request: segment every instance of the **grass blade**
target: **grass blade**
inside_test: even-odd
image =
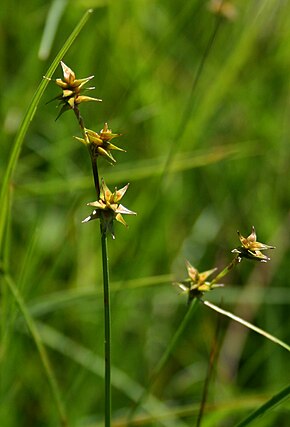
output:
[[[286,350],[290,352],[290,346],[288,345],[284,342],[274,336],[263,330],[250,323],[228,311],[224,310],[208,301],[205,301],[201,300],[202,303],[212,309],[219,313],[224,315],[254,331],[275,343],[286,349]]]
[[[8,163],[2,182],[0,194],[0,206],[7,206],[7,198],[9,190],[9,185],[17,164],[23,142],[28,130],[30,123],[34,116],[41,98],[49,82],[47,79],[42,79],[33,97],[16,137]],[[59,63],[70,47],[86,23],[93,10],[89,9],[84,15],[54,59],[46,74],[46,78],[51,78]],[[7,208],[2,213],[0,217],[0,237],[1,259],[3,256],[3,243],[5,232],[5,228],[7,221],[7,217],[9,213],[9,209]]]
[[[275,395],[265,403],[256,410],[253,412],[246,418],[238,424],[237,423],[236,427],[243,427],[248,426],[251,422],[255,420],[259,417],[263,415],[265,415],[266,412],[270,410],[275,406],[279,404],[284,400],[288,398],[289,398],[290,392],[290,385],[286,387],[281,391]]]
[[[94,352],[49,326],[38,321],[37,325],[43,341],[46,345],[71,359],[90,372],[104,379],[103,364],[104,360]],[[117,389],[121,391],[133,401],[137,400],[144,390],[142,386],[134,380],[123,371],[112,365],[112,385]],[[146,402],[142,404],[143,409],[154,419],[159,419],[159,415],[168,409],[167,405],[158,400],[155,396],[149,394]],[[186,427],[186,424],[180,419],[172,414],[171,419],[165,420],[159,420],[159,424],[165,427]]]
[[[40,335],[32,317],[31,316],[22,297],[22,296],[14,282],[10,276],[5,274],[4,279],[9,289],[13,295],[19,309],[22,314],[24,319],[33,339],[37,349],[46,375],[51,389],[52,395],[56,405],[58,411],[62,426],[67,427],[68,425],[66,413],[57,382],[53,371],[48,358],[47,353],[41,339]]]

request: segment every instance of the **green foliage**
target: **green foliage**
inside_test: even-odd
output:
[[[100,158],[100,174],[111,189],[131,183],[125,203],[139,215],[128,218],[129,229],[115,224],[116,241],[109,241],[111,279],[113,415],[116,426],[126,425],[126,416],[147,385],[149,378],[185,315],[186,301],[171,284],[172,280],[182,280],[186,274],[184,262],[187,258],[200,272],[216,266],[220,270],[232,260],[231,250],[238,245],[237,228],[245,236],[254,224],[260,239],[277,247],[268,264],[242,262],[226,277],[225,287],[209,294],[209,299],[264,329],[289,343],[289,300],[288,283],[289,259],[289,193],[288,189],[289,137],[289,72],[290,4],[273,0],[261,2],[235,1],[239,16],[232,22],[221,20],[210,50],[205,58],[206,47],[216,26],[216,17],[211,14],[202,0],[179,2],[161,0],[93,1],[14,2],[5,0],[1,6],[0,77],[2,88],[0,108],[2,118],[0,167],[1,185],[7,184],[0,208],[0,221],[3,233],[2,259],[34,320],[47,350],[72,426],[102,426],[103,402],[103,321],[101,251],[98,226],[95,222],[81,223],[88,213],[87,202],[95,199],[91,166],[86,151],[72,136],[81,137],[74,115],[68,111],[55,123],[57,112],[54,105],[45,103],[58,94],[55,85],[49,83],[40,99],[32,121],[26,125],[9,177],[5,176],[20,127],[39,84],[47,85],[42,77],[87,9],[96,9],[62,60],[81,77],[94,74],[92,96],[103,99],[102,103],[83,105],[82,112],[90,129],[102,129],[104,122],[123,135],[121,145],[128,153],[113,152],[118,164],[111,166]],[[271,403],[289,395],[288,352],[241,326],[223,319],[221,327],[220,353],[215,365],[202,426],[233,426],[258,408],[257,426],[287,426],[290,410],[287,401],[272,409]],[[22,315],[1,277],[1,372],[0,425],[5,427],[56,426],[58,421],[49,386],[33,341],[27,330]],[[204,307],[199,307],[160,374],[144,407],[135,415],[144,426],[187,426],[196,422],[211,346],[215,336],[217,316]],[[204,63],[200,77],[192,94],[193,82],[204,57]],[[171,151],[172,156],[165,172],[164,167]],[[60,67],[52,77],[62,76]]]

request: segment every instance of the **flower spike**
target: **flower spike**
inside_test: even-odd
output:
[[[104,128],[98,133],[93,131],[89,129],[85,129],[86,139],[77,137],[74,138],[81,142],[85,145],[89,144],[91,149],[92,157],[96,157],[100,156],[105,158],[110,164],[115,164],[116,162],[115,158],[112,156],[111,151],[114,150],[126,152],[123,149],[116,146],[110,142],[112,139],[121,136],[121,134],[113,134],[111,130],[108,129],[108,125],[109,124],[105,123]]]
[[[127,190],[129,184],[120,189],[115,188],[115,192],[111,192],[105,183],[105,182],[102,178],[99,199],[100,200],[88,203],[89,206],[95,207],[91,215],[90,215],[81,222],[85,223],[95,219],[101,219],[102,232],[107,234],[109,232],[112,236],[115,240],[113,221],[115,220],[121,223],[127,227],[127,225],[122,215],[123,214],[127,214],[136,215],[136,213],[128,209],[119,203],[122,198]]]
[[[63,74],[63,79],[59,78],[55,79],[55,83],[62,89],[62,93],[52,100],[59,100],[59,105],[63,105],[58,115],[56,121],[62,113],[70,109],[74,109],[81,103],[83,102],[96,101],[98,102],[102,100],[100,99],[82,95],[80,94],[85,90],[91,90],[95,87],[91,87],[86,89],[83,88],[86,83],[91,80],[95,76],[90,76],[86,78],[80,79],[76,79],[74,71],[61,61],[60,63],[62,68]]]
[[[211,290],[217,287],[222,287],[224,284],[219,284],[211,282],[206,281],[210,275],[212,275],[216,270],[216,268],[209,270],[200,273],[196,268],[191,265],[189,261],[186,261],[186,265],[188,274],[188,278],[183,281],[173,283],[176,285],[184,292],[188,293],[188,301],[190,302],[192,299],[200,297],[204,294],[203,293]]]
[[[261,243],[256,240],[257,239],[256,232],[254,226],[252,226],[252,232],[247,238],[243,237],[239,231],[237,231],[240,241],[242,246],[239,247],[232,250],[233,253],[237,253],[240,259],[245,258],[255,260],[261,262],[266,262],[270,260],[270,258],[263,254],[261,251],[271,249],[275,249],[275,247]]]

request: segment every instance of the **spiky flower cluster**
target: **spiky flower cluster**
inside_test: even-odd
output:
[[[95,76],[90,76],[86,78],[76,79],[75,73],[65,64],[61,61],[61,65],[63,72],[63,79],[58,78],[54,82],[62,89],[62,93],[55,98],[59,100],[59,105],[63,105],[57,117],[58,119],[62,113],[68,110],[73,109],[78,105],[83,102],[87,102],[94,101],[100,102],[102,99],[94,98],[89,96],[81,95],[82,92],[86,90],[91,90],[95,87],[84,88],[84,85]]]
[[[271,259],[261,252],[262,251],[270,249],[274,249],[276,247],[257,242],[257,238],[254,226],[252,226],[252,232],[247,238],[243,237],[239,231],[237,232],[242,246],[239,247],[232,250],[232,252],[238,254],[239,259],[246,258],[261,262],[266,262]]]
[[[186,261],[186,265],[188,274],[188,278],[180,282],[175,283],[181,290],[188,294],[188,300],[190,301],[195,298],[201,297],[205,291],[207,292],[215,288],[224,286],[221,284],[213,283],[206,280],[216,271],[216,268],[209,270],[200,273],[196,268],[191,265],[189,261]]]
[[[238,231],[238,235],[242,246],[239,247],[232,250],[232,252],[238,255],[215,277],[211,281],[207,281],[208,277],[212,275],[216,270],[216,268],[201,273],[187,261],[186,263],[188,276],[185,280],[173,283],[177,285],[183,292],[187,293],[189,302],[196,298],[201,298],[203,294],[217,287],[221,287],[224,285],[216,283],[226,275],[239,263],[244,259],[248,259],[262,262],[266,262],[270,260],[270,258],[263,254],[261,251],[270,249],[274,249],[274,246],[270,246],[259,242],[258,243],[254,226],[253,225],[251,234],[247,238],[243,237]]]
[[[120,136],[122,134],[112,132],[109,128],[107,122],[99,133],[85,127],[84,123],[79,111],[79,104],[91,101],[101,101],[100,99],[82,95],[82,91],[94,89],[94,87],[84,88],[85,84],[89,82],[94,76],[90,76],[86,78],[77,79],[73,70],[61,61],[63,74],[63,78],[56,78],[55,83],[62,89],[62,93],[56,97],[62,107],[57,118],[64,112],[68,110],[73,110],[78,120],[82,133],[82,137],[74,137],[88,147],[93,165],[93,170],[97,194],[97,201],[87,204],[95,208],[90,216],[89,216],[82,222],[86,223],[94,219],[99,219],[101,223],[101,230],[106,236],[109,232],[115,239],[113,223],[115,220],[127,226],[123,218],[122,214],[137,214],[129,210],[119,203],[128,188],[129,184],[118,190],[111,192],[103,179],[99,183],[97,161],[99,157],[104,157],[111,165],[117,162],[110,152],[114,150],[126,152],[122,149],[111,143],[111,140]]]
[[[90,145],[91,152],[93,157],[103,156],[109,163],[114,164],[117,162],[110,152],[113,150],[121,151],[125,152],[125,150],[116,146],[110,142],[112,139],[121,136],[121,134],[115,134],[108,128],[108,124],[106,122],[103,129],[98,133],[94,131],[89,129],[85,129],[86,139],[77,137],[74,137],[85,145]]]
[[[113,221],[116,220],[121,223],[127,227],[127,225],[122,215],[123,214],[136,215],[136,213],[128,209],[119,203],[124,195],[128,188],[129,184],[118,190],[115,187],[115,191],[112,194],[102,178],[99,200],[92,202],[88,203],[89,206],[95,207],[91,215],[90,215],[81,222],[85,223],[95,219],[101,219],[101,223],[105,233],[109,232],[112,235],[113,239],[115,238],[113,225]]]

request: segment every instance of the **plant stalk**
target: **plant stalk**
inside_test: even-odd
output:
[[[95,187],[97,195],[97,200],[99,199],[100,193],[100,184],[98,170],[97,162],[97,158],[94,154],[92,150],[91,145],[86,132],[85,127],[84,121],[80,113],[80,111],[77,105],[73,108],[74,112],[81,130],[82,134],[88,148],[91,160],[94,182]]]
[[[107,237],[106,232],[103,228],[101,223],[101,236],[102,256],[103,278],[104,309],[104,335],[105,333],[104,341],[105,363],[105,427],[111,427],[111,331],[110,308],[109,276],[107,241]]]
[[[219,313],[228,317],[252,330],[268,339],[284,348],[288,351],[290,352],[290,346],[284,342],[274,336],[239,317],[228,311],[224,310],[208,301],[205,301],[201,299],[199,300],[205,305]]]
[[[236,256],[230,263],[230,264],[225,267],[210,283],[210,287],[215,284],[219,282],[219,280],[229,273],[240,261],[240,260],[239,256]]]

